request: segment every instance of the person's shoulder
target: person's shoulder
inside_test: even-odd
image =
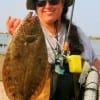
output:
[[[90,43],[90,40],[87,34],[85,34],[87,33],[83,31],[83,29],[78,26],[77,25],[77,29],[79,37],[81,42],[86,43],[84,44]]]
[[[83,31],[83,29],[78,26],[77,25],[77,29],[79,36],[83,37],[88,38],[88,37],[85,31]]]

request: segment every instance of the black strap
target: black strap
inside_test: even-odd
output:
[[[56,90],[57,85],[58,75],[54,70],[55,68],[55,64],[51,64],[51,78],[50,91],[50,100],[54,100],[51,98],[53,98]]]

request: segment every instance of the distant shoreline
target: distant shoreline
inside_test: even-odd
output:
[[[90,36],[88,37],[92,40],[100,40],[100,37]]]

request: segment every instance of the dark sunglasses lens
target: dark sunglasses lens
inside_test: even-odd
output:
[[[50,4],[55,5],[59,3],[59,0],[48,0]]]
[[[36,5],[40,7],[45,6],[45,5],[47,1],[45,0],[37,0]],[[49,4],[54,5],[58,4],[59,2],[59,0],[48,0]]]
[[[37,0],[36,5],[40,7],[43,6],[45,6],[46,2],[46,0]]]

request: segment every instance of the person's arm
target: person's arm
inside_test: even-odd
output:
[[[82,56],[85,60],[89,61],[90,64],[96,67],[100,75],[100,60],[95,53],[94,49],[93,48],[90,40],[89,39],[79,27],[78,29],[80,40],[80,41],[83,45],[84,49],[84,53],[83,51]]]
[[[96,58],[98,59],[95,59],[93,62],[93,64],[97,69],[100,76],[100,59]]]

